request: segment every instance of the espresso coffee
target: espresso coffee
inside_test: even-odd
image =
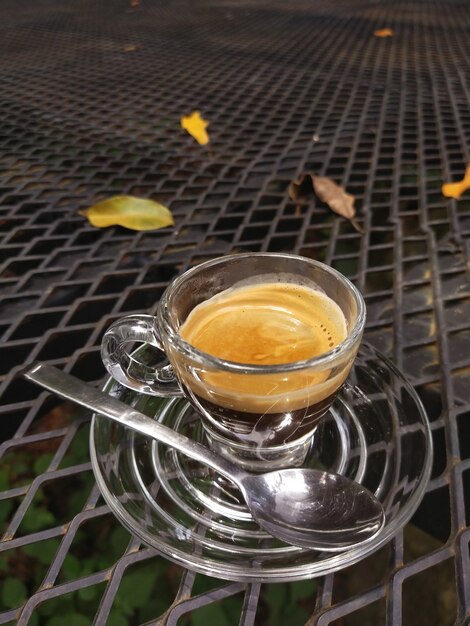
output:
[[[179,331],[183,339],[200,350],[217,358],[245,365],[269,366],[296,363],[327,353],[344,340],[347,334],[347,324],[340,307],[323,292],[310,286],[289,282],[263,282],[232,287],[201,303],[192,310]],[[236,440],[264,446],[280,445],[311,431],[312,427],[332,401],[347,374],[348,367],[330,368],[305,367],[282,372],[249,374],[206,370],[196,382],[185,375],[184,367],[179,373],[182,384],[198,406],[212,420],[217,420],[217,426]]]
[[[322,292],[303,285],[292,283],[260,283],[229,289],[198,305],[190,314],[180,330],[181,337],[202,351],[222,359],[238,363],[260,365],[275,365],[306,360],[327,352],[344,340],[347,332],[345,318],[339,306]]]

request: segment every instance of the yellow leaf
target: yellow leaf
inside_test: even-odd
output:
[[[168,208],[154,201],[130,196],[114,196],[95,205],[83,211],[79,211],[80,214],[85,216],[93,226],[100,228],[117,225],[133,230],[141,231],[158,229],[175,224],[172,215]]]
[[[209,137],[206,129],[209,124],[210,123],[202,118],[199,111],[194,111],[188,116],[181,116],[181,127],[187,131],[200,145],[206,145],[209,141]]]
[[[453,183],[444,183],[442,186],[442,193],[444,196],[459,199],[464,192],[470,188],[470,163],[466,169],[464,177],[461,182]]]
[[[384,29],[379,29],[375,31],[374,32],[374,36],[379,37],[389,37],[394,35],[393,30],[392,30],[388,28],[382,28]]]

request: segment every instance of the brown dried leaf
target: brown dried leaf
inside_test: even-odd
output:
[[[288,190],[290,197],[295,201],[301,203],[309,202],[313,194],[314,194],[322,201],[334,212],[349,220],[355,229],[359,232],[363,232],[355,220],[355,209],[354,204],[355,198],[332,180],[329,178],[308,173],[303,175],[297,180],[291,183]]]
[[[288,193],[291,199],[296,202],[301,204],[305,204],[309,203],[314,193],[312,174],[302,174],[298,179],[291,182],[288,188]]]
[[[459,199],[464,192],[470,189],[470,163],[466,169],[464,177],[461,182],[451,183],[444,183],[442,186],[442,193],[444,196]]]
[[[334,212],[348,219],[352,219],[355,215],[354,203],[355,199],[352,195],[347,193],[343,188],[327,177],[317,176],[312,176],[314,190],[319,199],[326,203]]]

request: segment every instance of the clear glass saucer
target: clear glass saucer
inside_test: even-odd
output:
[[[411,518],[424,493],[431,469],[432,455],[431,434],[426,414],[415,391],[391,363],[372,348],[364,345],[360,350],[348,380],[330,410],[316,430],[305,465],[347,475],[369,488],[383,504],[386,514],[386,525],[373,540],[338,554],[305,549],[285,544],[265,533],[253,521],[235,487],[208,468],[155,441],[151,440],[99,415],[93,417],[90,441],[91,458],[96,479],[105,500],[121,523],[145,543],[172,561],[208,575],[230,580],[268,582],[292,581],[324,575],[357,562],[383,545]],[[146,396],[128,389],[109,379],[104,391],[193,439],[204,441],[204,435],[196,412],[185,399]]]

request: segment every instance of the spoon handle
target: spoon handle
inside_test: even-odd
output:
[[[208,465],[239,485],[245,473],[238,466],[199,443],[173,430],[90,385],[81,380],[50,365],[37,361],[27,366],[20,372],[22,376],[64,399],[85,407],[90,410],[113,420],[126,427],[157,440],[178,450],[188,456],[204,464]]]

